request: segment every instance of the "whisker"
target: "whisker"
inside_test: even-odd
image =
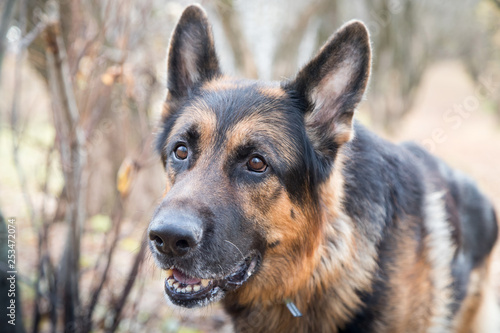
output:
[[[242,259],[245,259],[245,257],[240,249],[233,243],[228,240],[224,240],[224,241],[229,243],[235,247],[240,253],[242,257]]]

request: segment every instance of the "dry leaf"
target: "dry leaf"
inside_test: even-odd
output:
[[[136,165],[131,158],[126,158],[122,163],[118,172],[117,177],[117,189],[122,197],[125,198],[129,194],[132,182],[136,172]]]

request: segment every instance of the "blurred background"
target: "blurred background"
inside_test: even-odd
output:
[[[0,210],[4,218],[16,218],[17,309],[16,326],[6,325],[3,313],[0,324],[1,332],[229,332],[228,319],[217,305],[194,311],[173,310],[163,300],[163,278],[145,249],[144,236],[150,217],[163,192],[163,172],[159,157],[153,151],[152,144],[166,90],[166,52],[170,34],[187,1],[143,0],[3,0],[0,4]],[[308,1],[270,0],[201,0],[211,20],[222,67],[227,74],[269,80],[290,79],[337,28],[350,19],[362,19],[370,29],[373,47],[373,72],[367,95],[357,114],[358,119],[381,135],[395,141],[414,140],[444,159],[451,165],[472,175],[500,209],[500,0],[370,0],[348,1],[320,0]],[[0,275],[6,272],[7,243],[4,236],[0,242]],[[0,282],[0,308],[7,304],[5,277]],[[0,223],[0,234],[5,236],[6,220]],[[500,275],[498,263],[494,273]]]

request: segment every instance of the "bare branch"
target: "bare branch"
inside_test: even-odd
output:
[[[27,34],[21,39],[18,46],[20,50],[23,50],[29,47],[39,35],[43,32],[47,25],[45,22],[38,22],[36,26]]]
[[[117,244],[120,238],[120,229],[122,223],[123,213],[123,208],[122,203],[118,195],[113,214],[113,223],[114,227],[112,231],[113,239],[110,246],[102,251],[102,253],[106,253],[106,260],[105,267],[99,279],[98,285],[95,287],[91,293],[91,300],[89,305],[83,322],[84,324],[84,328],[81,332],[88,332],[92,330],[92,317],[95,307],[96,306],[103,288],[107,280],[109,271],[110,270]]]
[[[54,84],[52,93],[57,93],[54,97],[58,97],[59,106],[66,116],[66,122],[70,125],[70,129],[73,129],[78,122],[79,118],[79,114],[71,81],[69,80],[70,76],[69,67],[67,63],[67,56],[63,41],[60,32],[60,26],[57,15],[56,13],[52,13],[47,24],[44,35],[47,46],[47,57],[50,62],[48,66],[52,73],[53,77],[51,81]]]
[[[117,303],[114,308],[114,316],[113,323],[111,327],[108,332],[110,333],[115,332],[118,327],[121,318],[121,314],[125,305],[129,294],[134,284],[137,279],[138,272],[144,258],[146,246],[147,242],[142,240],[140,249],[136,256],[132,267],[127,278],[127,282],[123,289],[120,297]],[[145,239],[145,237],[142,238]]]
[[[15,0],[7,0],[4,5],[4,10],[2,14],[2,17],[0,21],[0,75],[2,71],[3,56],[5,52],[6,46],[6,36],[11,20],[13,13],[13,11]]]
[[[47,46],[46,53],[49,76],[49,82],[55,114],[60,113],[54,118],[59,118],[58,134],[60,138],[60,151],[64,177],[68,196],[69,210],[67,215],[68,231],[64,256],[61,262],[60,274],[62,299],[64,307],[64,331],[68,332],[73,331],[74,327],[79,324],[80,316],[78,312],[80,308],[79,291],[79,267],[81,231],[84,217],[84,209],[85,187],[82,182],[83,169],[85,164],[84,145],[85,140],[82,129],[79,123],[80,117],[71,80],[67,55],[61,32],[61,24],[59,18],[59,8],[57,3],[53,1],[48,1],[46,11],[48,17],[47,26],[44,32],[44,38]]]

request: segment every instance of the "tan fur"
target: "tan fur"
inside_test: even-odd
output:
[[[411,236],[410,226],[419,222],[407,221],[399,221],[400,228],[398,234],[400,241],[396,246],[394,254],[394,262],[389,285],[394,298],[394,302],[388,302],[380,312],[385,314],[377,324],[378,331],[383,332],[426,332],[430,324],[429,307],[432,303],[432,290],[433,288],[431,274],[432,267],[427,259],[428,248],[423,248],[419,249],[420,245],[418,241]]]
[[[484,280],[482,281],[481,300],[474,319],[471,325],[472,329],[471,330],[472,333],[495,333],[500,332],[500,312],[499,295],[493,287],[491,282],[493,278],[499,279],[497,277],[491,276],[491,270],[489,269],[491,264],[491,259],[490,259],[485,272]]]
[[[483,297],[481,288],[483,280],[485,277],[486,270],[486,266],[484,265],[477,268],[471,272],[466,297],[461,306],[458,314],[455,320],[454,326],[456,327],[457,333],[473,333],[472,327],[473,321],[477,314],[482,297]]]
[[[471,272],[466,296],[454,321],[454,327],[457,333],[493,333],[500,332],[500,310],[498,302],[498,297],[491,283],[490,268],[492,255],[481,265]]]
[[[265,87],[267,88],[261,88],[257,90],[263,95],[270,98],[279,99],[285,97],[286,94],[284,90],[280,88],[276,87],[276,88]]]
[[[206,82],[202,85],[201,89],[214,92],[217,92],[230,90],[238,88],[238,87],[237,83],[233,80],[229,78],[225,77],[224,77]]]
[[[261,311],[266,313],[265,326],[268,331],[285,332],[302,332],[306,330],[306,323],[313,319],[290,321],[290,314],[284,305],[284,300],[290,298],[300,310],[306,313],[317,298],[327,293],[333,295],[324,306],[328,307],[329,316],[325,318],[317,318],[318,325],[323,327],[325,332],[332,332],[332,327],[347,322],[362,303],[356,291],[370,291],[371,276],[376,266],[374,245],[369,243],[356,227],[352,220],[342,213],[342,154],[339,155],[335,170],[320,192],[324,215],[315,218],[323,221],[316,229],[308,223],[316,212],[305,212],[297,213],[293,221],[289,216],[290,209],[301,212],[299,207],[294,207],[283,191],[278,202],[265,218],[268,222],[266,227],[269,240],[274,241],[279,240],[281,244],[268,252],[258,275],[256,276],[233,295],[241,305],[263,304]],[[298,245],[312,250],[297,253],[291,250]],[[307,245],[296,244],[299,239],[307,239],[311,243]],[[256,205],[249,205],[247,209],[255,210]],[[288,274],[286,279],[282,279],[282,274]]]
[[[323,243],[318,254],[322,259],[316,270],[312,280],[318,293],[325,293],[331,288],[335,288],[337,299],[330,302],[331,313],[335,323],[341,325],[349,319],[362,302],[355,290],[369,292],[371,288],[371,277],[376,266],[375,258],[376,252],[375,245],[371,244],[356,226],[349,216],[344,214],[342,205],[343,195],[343,182],[342,169],[344,161],[344,156],[341,148],[338,154],[333,172],[330,178],[321,189],[320,199],[324,214],[321,218],[323,222]]]
[[[168,140],[171,140],[174,133],[176,133],[187,124],[193,123],[193,119],[196,119],[196,124],[200,133],[200,141],[201,145],[200,149],[206,149],[210,145],[212,137],[216,127],[216,117],[214,112],[213,112],[205,105],[200,101],[195,105],[190,107],[189,111],[177,121],[172,129],[171,134]]]
[[[282,128],[278,125],[280,121],[280,114],[271,112],[272,110],[272,105],[268,105],[269,109],[268,112],[263,112],[244,119],[236,124],[229,131],[226,136],[227,136],[226,151],[232,151],[241,145],[246,143],[250,138],[260,135],[264,135],[272,139],[273,143],[277,150],[281,152],[281,158],[285,158],[287,162],[292,162],[297,153],[293,148],[286,144],[286,141],[282,139],[284,128]],[[273,126],[268,125],[273,122]]]
[[[242,286],[238,292],[238,300],[240,304],[251,304],[257,302],[281,302],[286,298],[293,297],[308,280],[316,263],[317,257],[313,251],[318,247],[317,238],[313,236],[319,234],[319,226],[311,225],[308,216],[312,213],[302,211],[300,207],[295,206],[285,192],[276,178],[273,178],[258,190],[242,189],[244,193],[240,194],[245,213],[256,218],[259,228],[264,229],[269,244],[280,242],[277,246],[270,249],[266,255],[266,259],[262,264],[259,275],[256,275],[252,281]],[[277,188],[280,192],[278,198],[270,211],[266,212],[260,212],[255,209],[257,201],[266,201]],[[282,279],[283,272],[295,272],[286,279]],[[305,249],[301,252],[293,251],[292,248]],[[304,237],[304,230],[308,230],[308,237]],[[294,213],[294,218],[290,217],[292,209]]]
[[[161,116],[163,121],[165,119],[166,119],[171,115],[172,111],[171,103],[167,102],[163,103]]]

